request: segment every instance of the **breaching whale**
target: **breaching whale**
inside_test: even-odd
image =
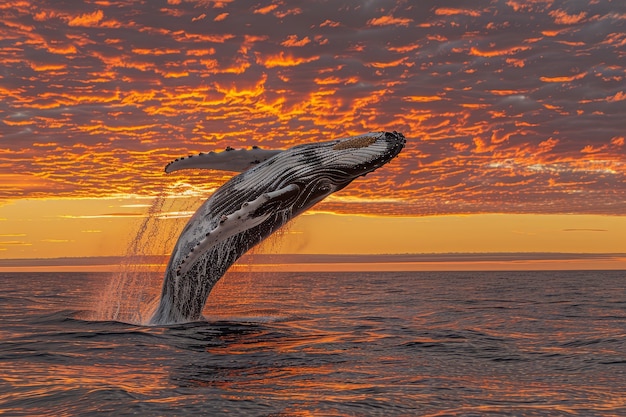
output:
[[[324,142],[299,145],[286,150],[265,150],[256,147],[250,150],[234,150],[230,148],[218,153],[213,152],[177,159],[166,166],[166,172],[189,168],[219,169],[244,172],[232,178],[216,191],[194,214],[183,229],[173,250],[166,270],[159,303],[150,321],[154,325],[188,322],[200,319],[209,294],[215,284],[238,258],[255,245],[262,241],[290,220],[331,194],[345,187],[355,179],[382,166],[398,155],[405,145],[405,138],[401,133],[395,132],[376,132]]]

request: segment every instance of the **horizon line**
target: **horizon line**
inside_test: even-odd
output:
[[[364,254],[244,254],[231,269],[235,271],[281,271],[300,272],[305,271],[318,272],[329,271],[452,271],[507,270],[594,270],[626,270],[626,253],[529,252],[450,252],[446,253]],[[14,258],[0,259],[0,272],[106,272],[119,271],[122,266],[149,271],[162,271],[165,267],[170,255],[136,255],[132,256],[113,255],[107,256],[36,258]]]

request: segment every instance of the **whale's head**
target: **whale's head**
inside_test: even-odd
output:
[[[296,146],[277,155],[263,164],[259,171],[267,175],[269,171],[273,180],[271,187],[282,188],[292,185],[297,186],[297,196],[291,194],[285,197],[293,199],[292,210],[295,214],[301,213],[331,194],[344,188],[354,180],[369,173],[386,164],[400,153],[406,142],[405,137],[399,132],[373,132],[365,134],[331,141]],[[252,177],[257,173],[250,173]]]

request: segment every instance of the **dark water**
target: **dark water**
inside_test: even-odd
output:
[[[0,274],[0,414],[55,416],[87,415],[332,416],[626,416],[626,272],[584,272],[280,273],[230,274],[209,299],[207,322],[152,328],[119,323],[84,320],[95,304],[95,295],[104,288],[108,274],[49,273]]]

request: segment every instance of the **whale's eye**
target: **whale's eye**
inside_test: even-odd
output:
[[[317,188],[318,191],[323,193],[327,193],[331,191],[331,187],[330,184],[326,183],[321,183]]]

